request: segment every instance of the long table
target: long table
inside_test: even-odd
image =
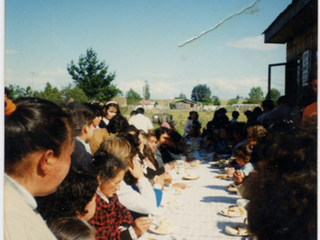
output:
[[[236,239],[247,239],[246,237],[242,237],[228,235],[224,230],[227,225],[231,226],[239,224],[243,224],[245,216],[237,218],[226,217],[219,213],[221,209],[227,208],[231,205],[236,205],[236,199],[242,198],[235,193],[228,192],[226,188],[233,180],[219,179],[215,177],[219,173],[219,169],[212,168],[210,164],[205,161],[199,167],[187,169],[187,173],[200,176],[197,180],[182,180],[175,170],[170,171],[173,178],[173,183],[182,182],[192,185],[191,187],[185,189],[180,195],[176,195],[173,188],[164,189],[163,193],[162,206],[157,210],[166,217],[171,220],[175,227],[175,231],[171,234],[165,235],[158,235],[153,233],[148,230],[145,234],[141,236],[141,239],[156,239],[160,240],[175,239],[180,240],[185,239],[189,240]],[[176,200],[183,207],[176,207],[168,206],[166,202]]]

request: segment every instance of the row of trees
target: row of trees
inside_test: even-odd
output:
[[[203,103],[203,104],[208,105],[206,104],[220,105],[220,101],[218,97],[214,96],[215,97],[211,97],[211,93],[210,89],[206,84],[202,85],[201,84],[194,87],[191,93],[191,100],[192,100]],[[267,94],[264,98],[264,94],[261,88],[262,87],[253,87],[252,89],[251,87],[249,94],[248,93],[249,97],[245,99],[244,103],[254,104],[255,103],[260,103],[265,99],[267,98]],[[276,100],[280,97],[280,93],[277,89],[273,88],[272,88],[270,92],[270,99],[272,100]],[[235,98],[228,101],[228,105],[238,104],[240,98],[239,94]],[[187,99],[185,94],[181,93],[179,97],[176,98],[178,98]]]

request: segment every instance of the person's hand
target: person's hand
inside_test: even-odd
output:
[[[145,158],[146,165],[151,169],[154,169],[152,170],[156,171],[156,169],[154,165],[152,163],[148,158]]]
[[[184,189],[186,188],[186,184],[184,183],[176,183],[172,185],[174,186],[173,187]]]
[[[229,175],[232,175],[234,173],[235,169],[236,168],[230,167],[231,168],[227,169],[226,173]]]
[[[132,162],[133,164],[133,168],[129,167],[129,170],[133,177],[137,179],[143,178],[144,176],[143,170],[143,166],[140,164],[138,160],[134,158]]]
[[[245,179],[245,175],[242,170],[236,170],[233,174],[233,180],[237,183],[241,184],[244,180]]]
[[[160,184],[163,188],[165,179],[156,175],[153,179],[153,183],[156,184]]]
[[[161,177],[164,181],[167,180],[171,179],[172,181],[172,176],[171,175],[167,173],[164,173],[160,175],[160,179]]]
[[[152,220],[147,217],[139,217],[141,218],[137,218],[133,223],[132,226],[135,232],[138,237],[142,235],[147,229],[149,229],[150,226],[152,222]]]

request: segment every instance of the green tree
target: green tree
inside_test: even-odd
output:
[[[37,91],[36,90],[34,94],[36,98],[37,97],[45,99],[52,101],[59,101],[63,100],[62,94],[55,86],[54,89],[48,81],[44,90],[39,92]]]
[[[247,102],[248,103],[260,103],[263,99],[263,92],[261,88],[262,87],[254,87],[252,88],[251,89],[249,94],[249,98]]]
[[[7,87],[10,93],[10,98],[14,100],[15,99],[22,97],[32,97],[34,96],[34,92],[30,86],[29,85],[26,89],[21,87],[18,85],[11,85],[11,84]]]
[[[150,88],[149,84],[147,84],[143,87],[145,87],[145,99],[148,100],[150,99]]]
[[[270,100],[277,101],[281,95],[279,91],[277,89],[273,88],[270,90],[270,96],[271,94],[270,99]],[[268,94],[267,93],[266,98],[268,98]]]
[[[207,84],[202,85],[200,84],[196,86],[195,86],[192,91],[191,96],[191,100],[198,101],[202,102],[204,98],[210,98],[211,96],[211,92],[210,88],[205,85]]]
[[[116,96],[121,92],[116,86],[110,83],[115,79],[115,73],[108,73],[108,67],[103,60],[101,63],[97,58],[97,53],[91,48],[86,51],[86,56],[81,55],[79,59],[78,66],[75,65],[73,61],[71,61],[70,66],[68,63],[67,69],[69,73],[74,81],[85,93],[89,99],[94,99],[102,101],[107,101]]]
[[[219,98],[218,97],[214,99],[213,104],[217,106],[220,106],[221,104]]]
[[[132,89],[131,89],[127,92],[126,96],[128,105],[137,104],[141,99],[140,95]]]
[[[205,97],[203,98],[202,99],[202,103],[205,105],[209,105],[211,102],[212,104],[212,102],[211,98]]]
[[[185,94],[181,92],[179,96],[177,97],[174,98],[176,99],[187,99],[186,95]]]
[[[72,84],[70,84],[68,85],[61,90],[62,94],[65,99],[68,100],[72,99],[74,101],[79,103],[83,103],[88,102],[89,99],[88,98],[82,89],[78,86],[73,87]]]
[[[238,96],[234,99],[230,99],[227,104],[227,105],[231,105],[239,103],[238,102],[239,98],[238,97],[240,96]]]

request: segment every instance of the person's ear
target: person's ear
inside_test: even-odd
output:
[[[98,174],[97,177],[98,183],[100,187],[101,184],[102,183],[100,174]]]
[[[49,149],[48,151],[47,149],[41,157],[39,162],[39,166],[40,174],[43,175],[47,175],[50,170],[51,166],[53,165],[56,160],[54,157],[54,153],[53,150]]]
[[[250,157],[246,157],[245,162],[246,163],[250,162]]]

